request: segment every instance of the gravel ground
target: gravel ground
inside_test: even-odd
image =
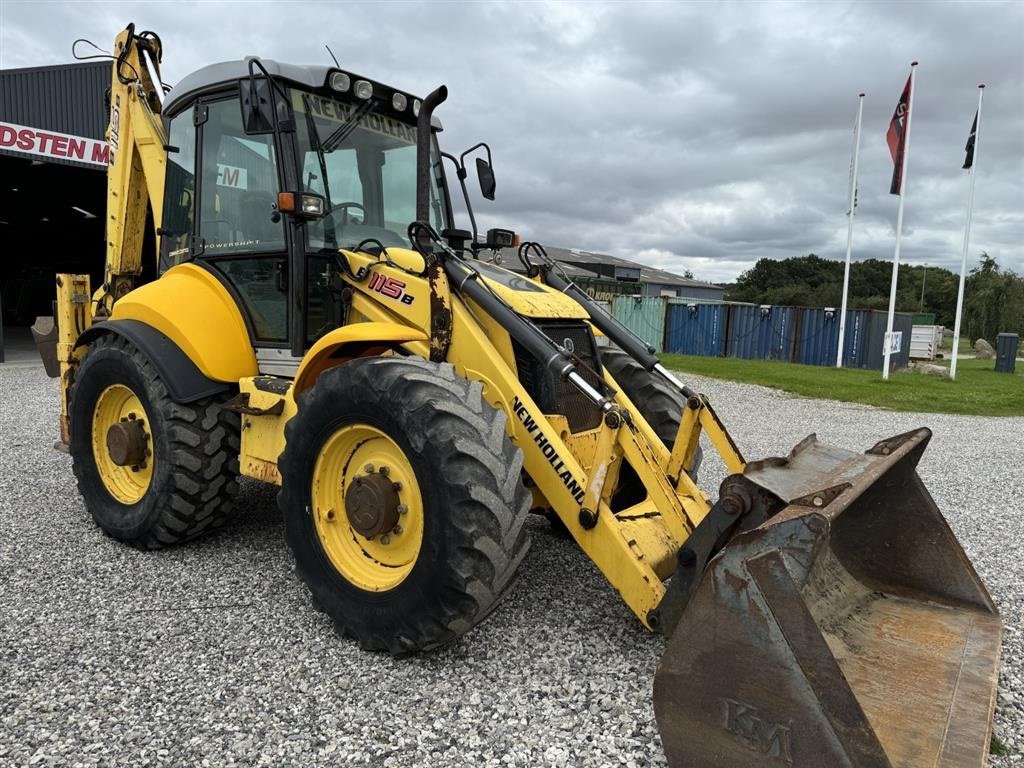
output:
[[[220,532],[199,542],[156,553],[139,553],[103,536],[88,517],[74,487],[69,458],[52,450],[57,421],[57,387],[37,366],[0,367],[0,765],[275,765],[468,766],[486,765],[665,766],[651,706],[651,680],[664,640],[646,633],[575,545],[550,534],[543,520],[530,521],[534,544],[515,587],[489,620],[448,649],[405,660],[361,652],[353,642],[335,636],[327,619],[313,610],[293,570],[271,488],[244,482],[239,515]],[[1013,754],[992,760],[992,766],[1024,765],[1024,480],[1020,467],[1024,418],[989,419],[926,414],[894,414],[862,406],[795,398],[759,387],[699,379],[748,457],[782,454],[813,429],[827,441],[861,450],[883,437],[925,424],[936,433],[919,469],[998,603],[1006,626],[996,734]],[[715,489],[726,470],[709,456],[702,478],[706,488]]]

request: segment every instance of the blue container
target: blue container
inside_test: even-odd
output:
[[[799,325],[797,349],[795,359],[799,363],[807,365],[834,365],[838,343],[840,311],[833,309],[799,309]]]
[[[665,325],[665,352],[687,355],[722,356],[725,350],[725,331],[728,306],[722,304],[669,302]]]
[[[884,342],[887,323],[887,311],[871,310],[868,314],[864,361],[861,367],[882,370],[884,366]],[[894,313],[893,331],[902,333],[901,349],[891,354],[890,359],[890,370],[896,370],[907,367],[909,363],[909,349],[913,322],[911,313]]]
[[[726,339],[726,354],[730,356],[751,359],[775,360],[793,362],[797,345],[796,310],[792,307],[740,305],[733,305],[729,307]]]
[[[847,315],[844,342],[843,366],[850,368],[865,368],[868,343],[868,333],[870,314],[869,310],[848,310]]]
[[[661,352],[663,348],[667,299],[662,297],[616,296],[613,302],[613,316],[643,341],[655,348],[655,352]]]

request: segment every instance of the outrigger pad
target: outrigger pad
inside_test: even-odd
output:
[[[761,526],[736,536],[710,563],[667,646],[655,677],[653,706],[670,766],[765,766],[938,768],[983,767],[988,753],[1000,655],[1001,623],[992,600],[915,470],[932,433],[922,429],[882,441],[863,455],[824,445],[812,434],[787,457],[748,464],[744,477],[775,495],[786,506]]]

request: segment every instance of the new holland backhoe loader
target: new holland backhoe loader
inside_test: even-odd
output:
[[[448,95],[443,85],[423,99],[337,67],[287,65],[253,57],[201,68],[164,94],[159,38],[130,26],[116,38],[110,99],[107,255],[103,284],[92,292],[87,276],[58,275],[57,349],[62,387],[61,431],[85,505],[104,532],[141,548],[184,542],[220,524],[230,512],[239,474],[277,485],[288,543],[315,605],[366,648],[401,653],[438,647],[469,630],[493,610],[527,554],[524,520],[532,508],[563,524],[645,627],[669,637],[654,683],[655,711],[671,766],[982,766],[987,754],[1002,629],[994,604],[914,470],[931,434],[923,428],[881,441],[862,454],[826,445],[811,435],[784,457],[747,462],[704,396],[681,384],[646,347],[579,290],[537,244],[518,244],[511,231],[470,232],[453,228],[446,165],[466,193],[466,159],[474,154],[484,196],[493,199],[494,177],[486,144],[457,157],[440,152],[434,110]],[[713,500],[696,485],[702,434],[731,471]],[[142,252],[148,209],[158,237],[158,253]],[[501,252],[521,258],[518,273],[496,265]]]

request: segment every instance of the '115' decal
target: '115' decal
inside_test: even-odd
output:
[[[368,286],[370,290],[377,292],[386,297],[397,300],[404,304],[411,305],[414,301],[414,297],[405,292],[406,282],[391,277],[387,277],[379,272],[374,272],[371,277]]]

